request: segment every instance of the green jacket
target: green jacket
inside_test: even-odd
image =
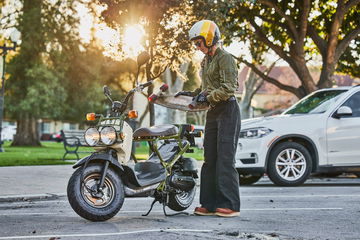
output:
[[[238,87],[238,71],[237,66],[235,60],[232,55],[227,52],[219,47],[216,49],[215,54],[211,57],[205,57],[202,68],[201,79],[202,77],[201,91],[205,90],[208,92],[207,99],[211,105],[213,105],[220,101],[226,101],[229,97],[234,96],[235,91]],[[194,92],[200,92],[200,89],[198,89]]]

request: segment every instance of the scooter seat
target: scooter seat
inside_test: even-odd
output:
[[[169,124],[163,124],[165,125],[161,125],[149,127],[145,127],[139,128],[134,132],[133,137],[152,137],[169,136],[178,134],[178,129],[176,126]]]

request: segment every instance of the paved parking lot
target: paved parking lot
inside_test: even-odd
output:
[[[289,188],[276,187],[265,177],[253,187],[241,187],[241,216],[237,218],[226,219],[214,216],[208,217],[202,217],[190,215],[181,215],[170,217],[164,217],[161,206],[157,205],[148,217],[140,216],[147,211],[152,201],[152,198],[136,198],[126,199],[122,209],[114,218],[106,222],[100,222],[96,223],[85,220],[76,215],[68,204],[66,197],[45,201],[5,202],[0,203],[0,240],[5,239],[268,239],[357,239],[360,234],[359,222],[360,216],[360,178],[310,179],[304,186]],[[188,212],[192,213],[194,207],[198,205],[198,196]]]

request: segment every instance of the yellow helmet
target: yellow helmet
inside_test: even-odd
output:
[[[193,40],[201,38],[203,39],[206,47],[210,47],[216,44],[220,39],[220,31],[218,27],[213,21],[209,20],[203,20],[196,22],[191,28],[189,32],[189,40]]]

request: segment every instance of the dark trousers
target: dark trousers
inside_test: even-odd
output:
[[[205,159],[201,171],[200,198],[200,204],[210,211],[214,212],[216,208],[228,208],[240,212],[239,176],[235,166],[235,156],[241,125],[240,111],[237,101],[226,101],[218,104],[207,112],[204,142],[204,155]]]

